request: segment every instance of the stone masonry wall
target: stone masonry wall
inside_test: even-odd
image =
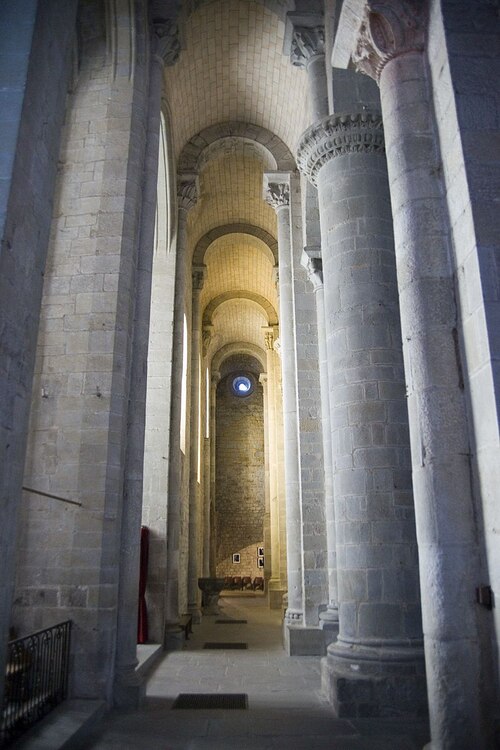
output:
[[[0,504],[2,508],[2,523],[0,527],[0,548],[3,554],[0,574],[0,675],[4,674],[3,661],[10,616],[18,508],[22,507],[21,487],[26,447],[26,438],[43,275],[49,235],[53,196],[61,129],[70,68],[68,64],[73,44],[77,0],[61,3],[56,0],[21,0],[15,3],[2,3],[0,7],[1,44],[0,67],[0,395]]]
[[[217,524],[216,535],[217,563],[217,576],[263,576],[264,572],[257,564],[257,546],[263,546],[263,526],[265,510],[264,471],[264,431],[262,386],[257,383],[252,394],[244,398],[237,397],[229,390],[235,372],[220,381],[217,391],[216,422],[216,510]],[[240,564],[232,564],[232,554],[238,552],[241,556]]]

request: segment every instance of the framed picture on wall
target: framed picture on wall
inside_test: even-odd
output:
[[[257,556],[260,557],[264,556],[264,547],[257,547]]]
[[[264,568],[264,557],[262,556],[261,555],[258,559],[258,567],[260,568]]]
[[[233,553],[232,556],[232,560],[233,564],[239,564],[241,561],[240,557],[240,553]]]

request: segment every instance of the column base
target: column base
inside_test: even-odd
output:
[[[283,609],[283,597],[286,592],[286,588],[282,586],[280,581],[276,581],[270,580],[267,587],[269,608],[272,609]]]
[[[164,649],[167,651],[171,651],[182,650],[185,640],[184,630],[182,629],[178,623],[168,623],[165,625],[164,638]]]
[[[202,610],[199,606],[195,605],[191,606],[188,606],[188,610],[190,615],[192,616],[192,620],[193,624],[200,624],[202,619]]]
[[[338,609],[333,609],[329,608],[319,614],[319,627],[323,632],[326,646],[329,646],[330,644],[335,642],[339,633],[339,628]]]
[[[115,678],[113,694],[113,703],[115,707],[130,709],[136,709],[145,695],[146,687],[146,683],[143,677],[137,673],[136,666],[131,665],[126,667],[117,667]]]
[[[392,717],[421,718],[427,715],[427,696],[423,647],[391,644],[371,646],[345,643],[338,641],[328,647],[327,655],[321,662],[322,689],[339,718],[356,717]]]
[[[291,625],[285,621],[283,627],[283,638],[284,648],[288,656],[323,656],[326,652],[326,646],[324,632],[318,627]]]

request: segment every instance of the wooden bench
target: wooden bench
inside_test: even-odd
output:
[[[187,613],[180,616],[179,621],[179,625],[183,631],[185,636],[185,639],[188,640],[189,636],[192,632],[192,621],[193,619],[191,614]]]

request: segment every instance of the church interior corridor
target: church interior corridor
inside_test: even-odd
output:
[[[247,598],[223,596],[220,602],[220,615],[205,618],[189,637],[185,649],[165,656],[148,680],[146,701],[138,711],[116,712],[105,718],[88,738],[87,750],[134,750],[139,747],[145,750],[266,750],[418,750],[429,740],[427,720],[369,719],[339,719],[333,716],[320,689],[320,664],[316,657],[288,657],[282,647],[280,613],[269,609],[263,596]],[[178,695],[187,694],[247,694],[248,708],[216,709],[177,709],[173,707]],[[247,644],[247,649],[212,650],[204,648],[205,643]],[[223,623],[217,620],[233,620],[234,624]]]
[[[499,209],[500,17],[495,0],[18,0],[0,5],[0,747],[32,742],[30,750],[133,749],[348,750],[500,750],[500,213]],[[248,708],[173,708],[179,693],[247,694]],[[227,622],[216,623],[218,598]]]

